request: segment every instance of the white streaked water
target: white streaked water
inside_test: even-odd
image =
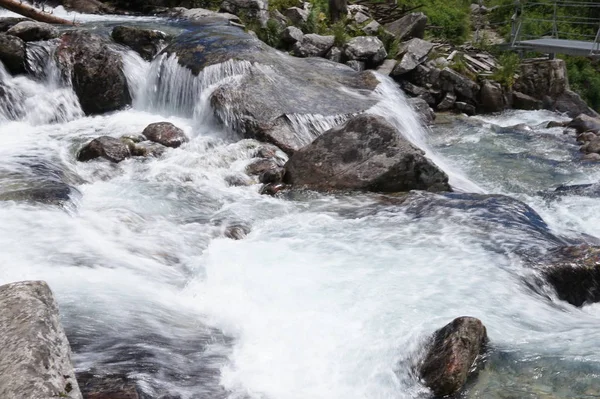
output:
[[[506,126],[522,121],[535,124],[556,114],[510,113],[486,119],[487,125],[462,123],[425,130],[392,81],[384,80],[375,94],[381,101],[369,111],[384,116],[450,174],[454,186],[464,191],[484,190],[519,197],[541,214],[551,229],[539,224],[521,204],[506,199],[484,204],[469,196],[418,194],[405,204],[396,197],[373,195],[322,195],[298,192],[282,199],[258,195],[259,185],[232,186],[227,182],[242,175],[261,144],[249,139],[239,141],[213,122],[208,100],[210,91],[262,66],[234,62],[209,68],[195,78],[169,57],[150,64],[127,52],[124,67],[134,98],[133,108],[103,116],[83,117],[69,85],[44,72],[42,80],[1,75],[2,86],[20,95],[1,108],[4,116],[0,123],[0,195],[51,180],[73,186],[72,207],[18,201],[0,201],[0,284],[25,279],[46,279],[57,296],[79,369],[101,373],[125,373],[135,379],[148,397],[286,399],[407,399],[428,396],[411,371],[425,337],[455,317],[468,314],[483,319],[497,354],[488,376],[467,394],[474,398],[599,398],[595,377],[600,372],[598,304],[578,309],[537,296],[522,281],[530,276],[519,255],[528,249],[541,251],[559,242],[558,235],[577,239],[581,233],[598,236],[598,199],[572,195],[551,201],[537,193],[567,182],[597,181],[600,167],[573,160],[576,149],[560,131],[541,129],[528,133],[494,131],[489,123]],[[104,161],[77,163],[74,156],[83,143],[102,135],[139,134],[149,123],[167,120],[182,128],[191,141],[157,159],[129,159],[115,165]],[[317,116],[291,116],[294,127],[314,136],[337,121]],[[224,236],[229,226],[248,226],[250,234],[238,242]],[[27,102],[36,95],[47,99]],[[63,116],[52,119],[49,110]],[[17,117],[9,109],[22,109]]]

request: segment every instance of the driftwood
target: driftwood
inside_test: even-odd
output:
[[[27,4],[23,3],[18,0],[0,0],[0,6],[8,10],[37,21],[42,22],[53,24],[72,25],[76,25],[75,23],[53,15],[49,13],[42,11]]]

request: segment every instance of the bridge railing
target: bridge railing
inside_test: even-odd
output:
[[[511,24],[510,43],[512,47],[518,47],[521,42],[533,39],[548,38],[592,43],[590,55],[600,55],[600,3],[594,2],[559,0],[552,1],[517,1],[514,5],[514,12],[511,17]],[[571,43],[572,46],[578,43]]]

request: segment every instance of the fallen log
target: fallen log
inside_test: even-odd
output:
[[[25,3],[23,3],[17,0],[0,0],[0,6],[8,10],[32,19],[37,21],[42,22],[53,24],[70,25],[76,25],[76,23],[71,21],[66,20],[35,8]]]

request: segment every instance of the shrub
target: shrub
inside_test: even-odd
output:
[[[499,59],[500,66],[497,71],[492,74],[491,78],[499,83],[506,88],[511,89],[514,84],[515,80],[515,75],[518,73],[520,64],[520,59],[518,55],[514,53],[506,53],[501,55]]]
[[[342,47],[349,41],[349,36],[346,31],[346,26],[344,21],[339,21],[332,25],[331,29],[334,36],[334,45],[338,47]]]
[[[430,3],[425,5],[423,12],[429,17],[429,23],[432,27],[430,33],[434,36],[448,41],[454,44],[462,44],[467,38],[470,32],[469,5],[460,0],[438,1],[434,0],[430,0]]]
[[[571,89],[578,93],[587,103],[591,107],[596,110],[600,110],[600,67],[599,63],[583,57],[565,57],[566,65],[567,65],[568,77]]]

